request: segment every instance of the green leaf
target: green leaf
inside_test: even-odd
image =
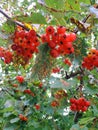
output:
[[[95,117],[88,117],[80,119],[79,123],[80,125],[84,125],[89,123],[93,121],[91,120],[94,120]]]
[[[88,128],[86,127],[84,127],[79,130],[88,130]]]
[[[8,21],[4,23],[2,27],[2,31],[8,34],[13,33],[15,30],[15,23],[13,21],[9,20],[6,20]]]
[[[80,0],[82,1],[78,0],[72,0],[74,1],[70,0],[66,0],[66,6],[68,10],[70,10],[68,9],[79,11],[84,9],[80,7],[81,3],[85,4],[83,5],[88,4],[86,5],[90,4],[90,1],[88,0]]]
[[[55,24],[55,25],[59,25],[57,24],[64,26],[66,25],[66,22],[64,18],[65,14],[65,8],[66,8],[65,4],[65,0],[62,0],[62,3],[61,0],[56,1],[54,0],[47,0],[45,1],[47,6],[43,6],[45,5],[41,6],[38,2],[37,4],[37,8],[44,11],[46,14],[47,12],[55,18],[52,19],[56,21]]]
[[[12,119],[11,118],[10,123],[14,123],[19,121],[19,118],[13,118],[15,119]]]
[[[32,12],[33,13],[29,16],[18,16],[17,19],[18,20],[22,22],[30,23],[37,24],[46,24],[46,21],[44,16],[40,13],[36,13]]]
[[[48,6],[55,9],[60,10],[64,10],[66,6],[65,5],[65,0],[60,1],[62,0],[45,0],[45,2],[47,5]]]
[[[91,88],[87,86],[86,88],[85,86],[85,93],[92,94],[90,95],[95,94],[96,94],[98,90],[97,88],[92,88],[94,87]]]
[[[81,4],[82,2],[86,4],[90,4],[90,0],[81,0]]]
[[[0,110],[0,113],[9,112],[14,110],[14,108],[13,107],[9,107],[7,108],[6,108],[2,110]]]
[[[39,126],[39,122],[37,122],[33,120],[32,122],[32,119],[28,124],[28,126],[32,127],[31,126],[35,128],[38,128]]]
[[[95,105],[91,106],[93,107],[94,116],[98,117],[98,109]]]
[[[79,130],[79,128],[80,128],[78,124],[74,124],[76,125],[71,125],[73,126],[69,129],[72,130]]]
[[[70,130],[87,130],[89,129],[85,126],[81,128],[80,127],[78,124],[76,124],[72,126]]]
[[[15,130],[16,126],[8,126],[7,128],[7,126],[2,130]]]

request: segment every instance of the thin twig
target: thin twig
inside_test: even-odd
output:
[[[73,10],[58,10],[50,7],[44,4],[39,2],[38,4],[43,7],[49,10],[50,12],[63,13],[73,12],[81,15],[81,12],[80,12]]]
[[[91,14],[87,15],[82,21],[84,24],[88,19],[90,17],[91,17]],[[76,33],[79,31],[78,27],[76,27],[73,32]]]
[[[10,20],[17,25],[20,26],[26,30],[28,31],[30,30],[21,23],[17,21],[12,20],[11,16],[10,18],[0,7],[0,13],[4,15],[8,20]]]
[[[10,20],[17,25],[21,27],[27,31],[31,30],[25,26],[23,26],[25,25],[17,21],[11,19],[13,18],[9,17],[0,7],[0,13],[4,15],[8,20]],[[37,36],[38,37],[40,38],[40,35],[38,33]]]
[[[85,71],[81,68],[82,69],[75,71],[77,72],[72,72],[68,75],[67,71],[66,73],[65,71],[66,75],[65,78],[68,79],[69,79],[78,75],[79,74],[83,74],[84,72]]]
[[[53,8],[49,7],[44,4],[40,3],[37,4],[42,5],[40,6],[44,7],[50,11],[51,12],[61,13],[65,13],[67,11],[63,10],[57,10]]]

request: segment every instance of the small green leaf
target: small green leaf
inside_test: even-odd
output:
[[[80,128],[78,124],[75,124],[74,126],[73,124],[70,130],[79,130]]]
[[[29,16],[18,16],[17,19],[18,20],[22,22],[30,23],[39,24],[46,24],[46,21],[44,16],[40,13],[36,13],[32,12],[33,13]]]
[[[2,31],[8,34],[13,33],[15,30],[15,23],[13,21],[9,20],[6,20],[8,21],[4,23],[2,27]]]
[[[82,118],[79,122],[80,125],[84,125],[89,123],[92,122],[92,119],[93,121],[95,117],[90,118],[92,117],[85,117],[87,118]]]
[[[19,121],[19,118],[13,118],[15,119],[12,119],[11,118],[10,123],[14,123]]]
[[[98,109],[95,105],[91,106],[93,107],[94,116],[98,117]]]
[[[13,107],[9,107],[7,108],[6,108],[2,110],[0,110],[0,113],[9,112],[14,110],[14,108]]]
[[[65,6],[66,8],[65,4],[65,0],[62,0],[62,3],[61,0],[55,0],[57,1],[53,0],[45,0],[45,2],[47,5],[48,6],[52,8],[60,10],[64,10]],[[51,10],[52,12],[52,9]]]

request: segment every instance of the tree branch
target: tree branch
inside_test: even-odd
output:
[[[65,71],[66,74],[65,79],[69,79],[78,75],[79,74],[83,74],[84,72],[84,71],[81,67],[80,70],[75,71],[77,72],[72,72],[68,75],[67,71],[66,73]]]
[[[83,117],[82,116],[82,113],[76,112],[75,111],[74,119],[74,123],[77,123],[79,118]]]
[[[51,12],[64,13],[67,11],[63,10],[65,11],[61,10],[57,10],[53,8],[49,7],[44,4],[40,3],[37,4],[42,5],[40,6],[44,7],[50,11]]]
[[[26,30],[28,31],[30,30],[21,23],[17,21],[12,20],[11,16],[10,18],[0,7],[0,13],[4,15],[8,20],[10,20],[17,25],[20,26]]]
[[[91,15],[91,14],[87,15],[82,21],[84,24],[86,22]],[[73,32],[76,33],[79,31],[78,27],[76,27]]]
[[[27,31],[31,30],[25,26],[23,26],[25,25],[19,22],[11,19],[13,18],[9,17],[0,7],[0,13],[4,15],[8,20],[10,20],[17,25],[21,27]],[[37,35],[40,39],[40,35],[38,34]]]

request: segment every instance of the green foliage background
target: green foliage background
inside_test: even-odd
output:
[[[98,18],[95,17],[95,15],[91,15],[91,16],[86,22],[92,26],[90,32],[81,32],[81,30],[78,30],[77,39],[74,43],[75,52],[73,55],[67,56],[72,62],[73,66],[71,68],[63,63],[63,60],[67,57],[65,56],[61,57],[55,60],[51,63],[51,59],[49,59],[49,55],[47,51],[42,51],[48,47],[40,47],[40,53],[36,57],[31,59],[30,63],[25,69],[21,66],[15,67],[13,64],[7,65],[1,60],[0,61],[0,106],[0,129],[3,130],[97,130],[98,128],[98,67],[91,71],[84,70],[83,80],[83,84],[84,88],[82,92],[76,88],[80,85],[80,81],[76,78],[82,74],[80,74],[70,79],[66,79],[66,73],[69,74],[80,70],[81,63],[83,58],[91,47],[96,47],[98,50]],[[49,25],[53,25],[55,27],[59,25],[65,26],[69,32],[74,30],[77,26],[71,22],[70,18],[75,17],[73,18],[81,21],[90,14],[89,7],[93,6],[96,2],[96,0],[44,0],[44,2],[39,2],[36,0],[24,0],[21,2],[17,0],[0,0],[0,12],[1,14],[1,9],[5,11],[8,16],[11,16],[11,19],[7,19],[5,18],[1,20],[2,24],[0,24],[0,46],[8,48],[12,43],[10,38],[13,34],[16,28],[16,24],[12,21],[18,21],[22,23],[26,23],[30,24],[35,27],[38,34],[42,34],[45,32],[45,28]],[[81,92],[83,96],[91,102],[91,105],[87,112],[83,113],[78,119],[77,123],[74,122],[75,113],[69,110],[70,105],[69,100],[75,96],[79,98]],[[57,90],[62,89],[66,90],[68,96],[63,99],[60,103],[60,106],[56,108],[52,108],[50,104],[54,99],[53,95]],[[60,74],[60,78],[51,74],[51,69],[56,66],[59,66],[61,69]],[[29,95],[23,95],[22,91],[29,88],[36,94],[35,98]],[[25,82],[22,84],[17,83],[15,79],[16,75],[21,75],[25,77]],[[19,115],[21,113],[28,117],[28,122],[24,122],[19,120]],[[40,71],[43,69],[44,63],[48,63],[46,69],[48,74],[44,76],[44,74]],[[11,87],[14,82],[18,84],[19,94],[14,91],[18,89]],[[43,81],[43,86],[41,90],[38,86],[39,82],[41,82],[38,77],[42,77]],[[41,108],[38,112],[34,106],[36,103],[40,104]],[[69,84],[69,86],[64,85],[61,81],[61,79]]]

